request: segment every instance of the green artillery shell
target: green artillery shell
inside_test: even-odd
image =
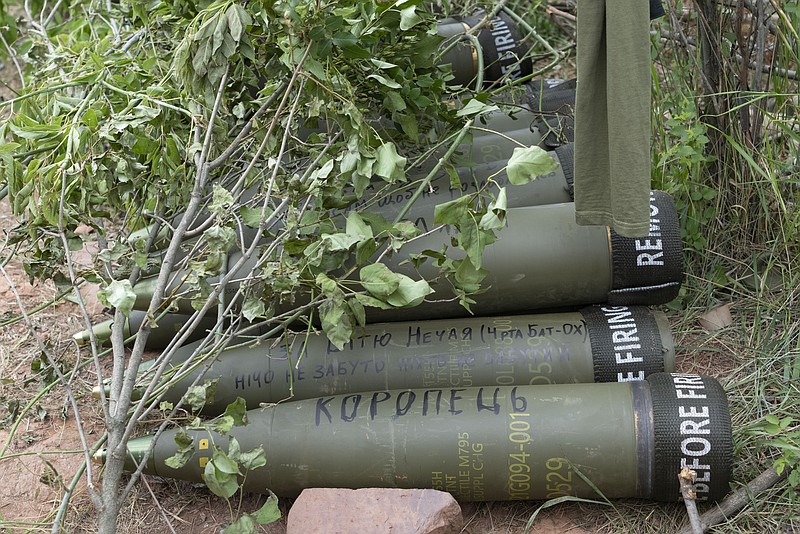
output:
[[[167,314],[158,320],[157,327],[151,329],[147,342],[147,347],[152,350],[166,347],[180,330],[189,320],[191,316],[180,314]],[[123,335],[126,339],[138,332],[142,325],[146,316],[145,311],[133,310],[125,321],[123,329]],[[203,318],[188,339],[188,341],[195,341],[204,337],[209,329],[213,328],[216,322],[216,317],[208,316]],[[92,326],[97,343],[103,343],[110,339],[113,320],[107,320]],[[84,330],[73,335],[73,338],[80,346],[90,342],[90,335],[88,330]]]
[[[501,314],[524,313],[538,309],[577,306],[607,302],[613,305],[652,305],[666,303],[676,297],[681,284],[683,268],[682,245],[677,214],[672,200],[666,193],[655,191],[651,193],[650,233],[647,238],[635,239],[621,237],[607,227],[595,226],[578,226],[575,222],[574,205],[570,203],[508,209],[507,226],[499,232],[499,239],[484,250],[483,266],[489,273],[482,284],[488,289],[474,297],[473,313],[478,316]],[[425,302],[415,308],[386,310],[368,309],[367,318],[372,322],[465,316],[466,312],[457,302],[448,283],[434,283],[436,300],[454,298],[451,302]],[[442,229],[404,246],[405,253],[420,253],[427,249],[438,251],[450,242],[450,235]],[[155,278],[141,280],[134,288],[136,295],[135,309],[147,309]],[[405,254],[384,259],[389,268],[416,278],[420,276],[411,266],[401,264]],[[426,232],[434,227],[431,216],[409,214],[409,218]],[[435,268],[426,262],[418,268],[422,276],[431,281],[437,274]],[[177,297],[175,303],[183,313],[192,313],[190,299]],[[231,254],[229,265],[233,265],[241,256],[237,251]],[[177,292],[180,284],[176,281],[167,293]],[[235,284],[229,284],[229,299],[236,290]]]
[[[681,500],[677,474],[686,465],[698,473],[695,489],[700,500],[717,500],[728,492],[732,451],[730,418],[724,390],[713,378],[694,375],[658,373],[643,381],[619,383],[407,389],[327,396],[247,411],[247,425],[234,427],[226,437],[203,430],[190,430],[194,451],[186,466],[174,470],[163,463],[176,452],[175,430],[164,432],[158,439],[144,472],[197,482],[219,469],[211,459],[215,446],[227,451],[230,437],[236,439],[241,452],[263,447],[267,465],[249,470],[244,480],[244,490],[291,497],[310,487],[367,487],[432,488],[448,491],[462,501],[547,499],[568,495],[598,498],[586,478],[607,498],[633,497],[669,501]],[[149,435],[129,442],[127,469],[132,469],[153,440]]]
[[[584,308],[581,312],[390,323],[368,325],[340,352],[321,334],[295,334],[281,339],[234,347],[217,355],[203,378],[217,380],[214,397],[203,409],[203,414],[216,415],[241,396],[250,409],[261,404],[339,394],[386,389],[598,382],[641,380],[651,373],[674,371],[674,346],[668,322],[663,313],[643,307],[605,306]],[[177,402],[200,374],[206,364],[201,364],[182,373],[183,378],[168,389],[162,400]],[[197,343],[180,348],[173,357],[172,364],[176,371],[197,349]]]
[[[532,73],[532,60],[527,56],[528,48],[521,44],[523,40],[516,25],[505,13],[501,13],[477,33],[484,64],[484,80],[489,83],[504,79],[511,81],[519,79]],[[470,17],[450,18],[440,22],[437,31],[440,36],[445,37],[444,46],[448,46],[453,39],[458,39],[458,43],[444,54],[441,63],[451,65],[454,78],[451,83],[465,86],[472,85],[478,73],[478,51],[469,40],[459,37],[479,23],[485,15],[485,12]]]
[[[505,314],[537,309],[593,304],[606,302],[616,305],[652,305],[667,303],[678,295],[683,275],[682,243],[677,213],[671,199],[665,192],[653,191],[650,200],[650,235],[644,239],[623,238],[604,226],[579,226],[575,223],[574,204],[570,203],[508,209],[507,227],[499,231],[497,241],[485,249],[482,266],[489,273],[481,284],[488,290],[473,297],[476,303],[470,307],[475,315]],[[368,310],[369,321],[400,320],[406,317],[423,318],[453,317],[464,313],[448,282],[431,283],[437,302],[406,310]],[[446,232],[440,232],[412,242],[403,248],[405,254],[419,254],[427,249],[438,251],[450,240]],[[428,261],[416,269],[395,259],[385,261],[388,267],[412,277],[433,280],[439,272]],[[424,232],[435,227],[429,219],[421,217],[414,221]],[[448,251],[448,257],[459,258],[458,253]],[[445,303],[440,299],[453,299]]]

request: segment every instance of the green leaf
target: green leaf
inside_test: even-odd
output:
[[[235,462],[240,463],[241,454],[241,450],[240,445],[238,441],[235,437],[230,436],[228,445],[227,454],[229,458]]]
[[[193,386],[189,387],[183,397],[184,404],[188,405],[192,412],[199,412],[205,405],[213,400],[219,379],[214,379],[212,380],[207,380],[201,385]]]
[[[332,39],[331,39],[334,45],[341,48],[347,48],[357,46],[358,41],[357,37],[348,31],[340,31],[333,35]]]
[[[270,490],[270,496],[262,507],[252,515],[258,524],[265,525],[277,521],[282,516],[278,504],[278,497]]]
[[[420,235],[421,231],[415,224],[409,221],[399,221],[392,226],[392,233],[398,237],[405,240],[413,238]]]
[[[207,243],[210,252],[219,252],[227,254],[227,253],[234,244],[236,239],[236,232],[231,228],[223,226],[214,225],[204,231],[203,236]]]
[[[238,479],[238,468],[234,462],[221,451],[215,450],[210,461],[205,465],[203,480],[211,492],[227,499],[231,497],[239,488]]]
[[[251,228],[258,228],[261,221],[262,207],[254,207],[244,206],[239,209],[239,214],[245,225]],[[273,210],[267,208],[264,214],[265,218],[270,216]]]
[[[263,447],[260,446],[248,452],[241,453],[238,460],[239,464],[243,466],[247,470],[256,469],[266,465],[266,459]]]
[[[356,236],[362,239],[372,239],[373,237],[372,229],[369,227],[357,211],[352,211],[347,215],[346,224],[346,233],[350,235]]]
[[[400,11],[401,18],[400,21],[400,29],[403,31],[409,30],[423,20],[416,12],[416,6],[412,5]]]
[[[397,290],[400,283],[400,276],[393,272],[383,264],[378,263],[364,266],[359,272],[360,280],[363,286],[370,294],[379,299],[384,299]]]
[[[252,518],[250,514],[244,513],[235,521],[223,530],[223,534],[254,534],[256,531],[256,521]]]
[[[490,203],[485,214],[484,214],[479,223],[479,228],[483,230],[494,230],[503,228],[505,226],[507,205],[506,192],[506,188],[504,187],[500,189],[500,190],[496,199]]]
[[[402,113],[398,112],[393,115],[393,117],[400,125],[403,131],[409,139],[416,142],[418,140],[419,132],[419,125],[416,116],[412,113]]]
[[[458,241],[459,245],[467,254],[470,260],[476,268],[480,268],[482,264],[483,253],[486,246],[496,241],[495,235],[489,230],[481,230],[472,217],[466,217],[458,227],[459,231]]]
[[[525,148],[516,147],[507,163],[506,172],[510,182],[515,185],[524,185],[539,177],[544,176],[554,171],[558,165],[549,153],[537,146],[532,146]]]
[[[478,116],[495,111],[500,109],[495,105],[490,105],[473,98],[467,104],[467,105],[457,111],[456,115],[459,117],[469,117]]]
[[[252,24],[252,19],[247,11],[243,7],[238,4],[232,4],[226,12],[227,21],[231,35],[238,44],[246,27]]]
[[[347,233],[337,233],[333,234],[326,234],[322,236],[323,241],[327,244],[327,250],[334,251],[349,250],[350,248],[361,240],[358,236]]]
[[[267,311],[264,303],[260,298],[250,295],[245,300],[242,309],[242,313],[247,321],[252,321],[258,317],[263,317]]]
[[[356,256],[356,264],[361,265],[367,263],[374,254],[377,249],[377,245],[374,239],[365,239],[358,243],[357,247]]]
[[[220,449],[215,449],[212,455],[211,463],[213,462],[217,471],[232,475],[241,474],[236,462]]]
[[[413,307],[419,305],[427,295],[433,293],[433,289],[429,285],[427,281],[423,279],[418,281],[414,281],[405,275],[398,275],[400,278],[398,289],[387,297],[386,301],[394,307]]]
[[[247,414],[246,401],[241,397],[237,397],[233,402],[227,405],[223,416],[228,416],[232,418],[234,426],[242,426],[247,424]]]
[[[365,326],[366,320],[365,310],[363,304],[359,300],[355,299],[349,299],[347,303],[358,325],[362,327]]]
[[[375,298],[371,296],[360,293],[357,293],[355,296],[356,300],[365,306],[373,307],[385,310],[394,309],[391,305],[381,300]]]
[[[374,79],[383,85],[392,89],[400,89],[402,86],[394,80],[388,79],[380,75],[376,74],[371,74],[366,77],[369,78]]]
[[[99,301],[105,305],[113,307],[119,310],[127,317],[130,313],[136,300],[137,295],[133,290],[129,280],[115,280],[103,289],[97,291],[97,297]]]
[[[764,417],[765,421],[774,425],[778,425],[780,420],[779,419],[776,415],[772,414],[769,414]]]
[[[173,469],[180,469],[185,466],[194,454],[193,438],[182,428],[179,428],[174,438],[175,442],[178,446],[178,449],[175,454],[164,461],[165,465]]]
[[[380,60],[378,59],[372,58],[371,57],[370,62],[379,68],[383,69],[387,69],[397,67],[397,65],[395,64]],[[388,93],[391,94],[393,93]]]
[[[453,262],[457,267],[455,273],[455,281],[457,285],[467,293],[474,293],[480,290],[480,282],[488,275],[488,271],[482,268],[477,269],[469,259],[461,259]]]
[[[332,279],[324,273],[319,273],[316,278],[316,282],[322,291],[327,297],[332,298],[341,294],[336,281]]]
[[[228,433],[233,427],[235,422],[233,417],[226,415],[220,416],[214,419],[209,425],[213,430],[220,434],[224,435]]]
[[[345,303],[338,303],[328,299],[319,306],[319,311],[322,327],[327,337],[334,346],[340,350],[350,341],[353,333],[353,326],[351,318]]]
[[[372,169],[376,175],[390,181],[395,181],[404,178],[403,172],[406,162],[406,158],[398,155],[394,143],[383,143],[377,150],[377,157],[376,166]]]
[[[333,159],[330,159],[317,169],[312,172],[312,179],[317,180],[323,180],[327,178],[330,174],[334,167],[335,163]]]
[[[213,187],[212,200],[209,206],[209,211],[219,216],[224,215],[233,203],[234,202],[233,195],[226,189],[217,183],[213,183]]]
[[[463,196],[456,199],[436,206],[434,212],[434,220],[435,224],[455,224],[461,221],[467,214],[472,202],[472,196]]]

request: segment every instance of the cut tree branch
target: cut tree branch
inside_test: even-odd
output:
[[[681,494],[683,498],[690,521],[690,525],[692,530],[692,534],[702,534],[703,532],[696,504],[696,494],[693,488],[693,485],[696,479],[696,472],[685,466],[678,474],[678,478],[680,482],[680,486]]]
[[[699,516],[703,533],[711,527],[725,521],[731,516],[753,501],[753,497],[770,488],[787,476],[786,469],[780,475],[772,466],[759,475],[749,483],[732,494],[713,508]],[[694,534],[690,525],[681,529],[677,534]]]

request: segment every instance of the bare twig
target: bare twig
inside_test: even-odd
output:
[[[9,56],[16,67],[21,86],[24,90],[26,86],[24,77],[21,66],[18,61],[16,55],[2,34],[0,32],[0,40],[6,49]]]
[[[703,532],[715,525],[727,520],[732,515],[753,502],[753,498],[760,493],[770,488],[787,476],[787,472],[785,469],[780,475],[772,466],[759,475],[749,483],[732,494],[713,508],[700,516],[701,527]],[[692,527],[685,527],[676,534],[693,534]]]
[[[696,472],[685,466],[678,474],[678,478],[680,482],[681,495],[682,495],[690,522],[692,534],[702,534],[703,532],[696,504],[696,494],[693,488],[693,484],[696,479]]]
[[[546,9],[546,13],[552,17],[554,16],[568,20],[572,22],[576,22],[578,18],[574,15],[558,9],[552,6],[548,6]]]

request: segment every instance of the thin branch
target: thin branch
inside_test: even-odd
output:
[[[786,468],[780,475],[772,466],[759,475],[749,483],[732,494],[713,508],[702,514],[700,518],[703,533],[713,526],[723,522],[749,504],[753,503],[756,496],[760,493],[770,488],[787,476]],[[691,527],[685,527],[676,534],[693,534]]]
[[[546,11],[547,15],[559,17],[573,22],[577,22],[577,17],[572,14],[558,9],[552,6],[547,6]]]
[[[177,534],[166,512],[161,504],[159,500],[153,491],[146,477],[140,477],[154,502],[169,530],[173,534]]]
[[[15,66],[17,70],[18,75],[22,89],[26,89],[26,85],[22,69],[13,50],[8,43],[0,31],[0,40],[6,49],[8,54]]]
[[[800,79],[797,70],[773,66],[769,64],[764,64],[760,67],[764,73],[768,73],[772,75],[794,80]],[[696,42],[693,38],[682,35],[678,35],[667,30],[662,30],[659,32],[653,30],[650,35],[655,35],[660,34],[661,39],[666,40],[681,42],[688,48],[696,48]],[[759,68],[755,60],[748,63],[749,68],[754,69]],[[740,54],[735,54],[737,60],[741,61],[742,57]]]
[[[250,133],[256,120],[258,120],[284,91],[288,88],[288,82],[282,82],[270,96],[254,114],[227,148],[216,158],[209,163],[209,169],[213,170],[221,166],[239,146],[244,138]]]
[[[693,485],[696,479],[696,472],[685,466],[678,474],[678,478],[680,482],[680,488],[682,497],[684,501],[692,530],[692,534],[703,534],[696,503],[696,494],[693,488]]]

